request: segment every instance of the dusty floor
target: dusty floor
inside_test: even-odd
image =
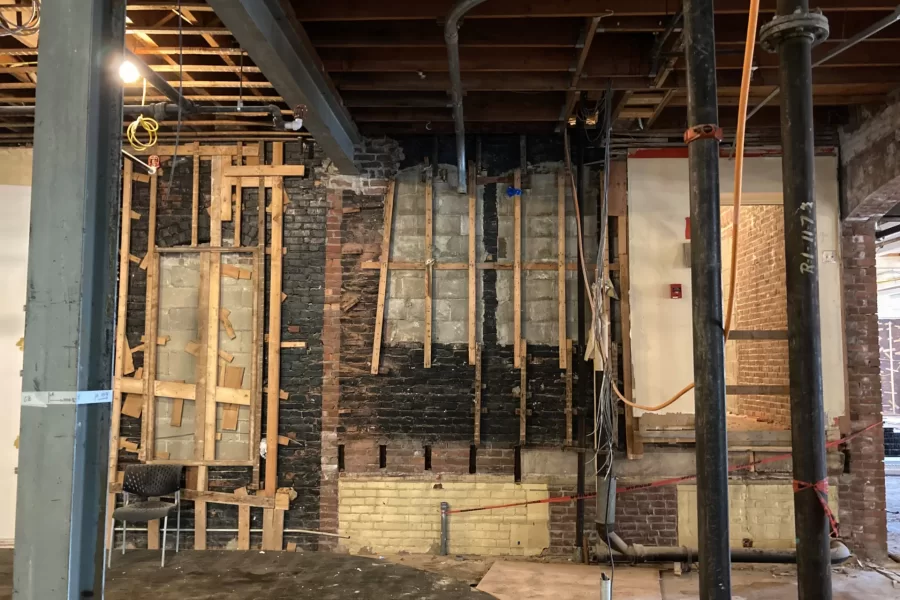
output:
[[[887,514],[887,526],[888,544],[889,552],[900,553],[900,475],[893,475],[885,478]]]
[[[412,555],[383,557],[362,557],[324,553],[186,552],[168,557],[166,569],[159,569],[159,553],[135,550],[123,556],[115,555],[109,575],[106,598],[110,600],[275,600],[311,597],[316,600],[373,599],[447,600],[493,598],[473,589],[493,563],[493,559]],[[733,597],[737,600],[793,600],[797,597],[795,568],[788,566],[736,566],[733,572]],[[888,578],[874,571],[847,566],[835,569],[833,574],[834,600],[900,599],[900,583],[895,587]],[[659,579],[663,600],[692,600],[698,598],[696,571],[675,577],[671,567],[662,567]],[[0,550],[0,600],[10,600],[12,591],[12,550]],[[557,597],[566,600],[562,589]]]

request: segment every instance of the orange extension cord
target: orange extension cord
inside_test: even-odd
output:
[[[730,283],[724,330],[724,336],[726,340],[731,330],[735,301],[740,210],[741,205],[745,140],[751,69],[755,47],[759,7],[759,0],[750,0],[746,41],[742,73],[735,147],[734,202]],[[611,387],[617,397],[628,406],[651,412],[662,410],[675,402],[695,387],[695,382],[690,383],[665,402],[654,406],[643,405],[632,402],[625,398],[613,381]],[[567,131],[565,146],[567,168],[573,190],[573,195],[577,217],[579,250],[584,257],[580,210],[568,146]],[[582,261],[581,270],[585,283],[587,295],[593,312],[595,310],[586,268]]]

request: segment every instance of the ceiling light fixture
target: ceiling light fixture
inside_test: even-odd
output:
[[[134,83],[140,78],[140,74],[136,66],[132,63],[130,61],[124,60],[119,67],[119,77],[126,83]]]

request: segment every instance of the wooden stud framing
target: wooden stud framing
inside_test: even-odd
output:
[[[519,407],[519,430],[520,444],[524,445],[526,441],[527,402],[527,370],[526,366],[527,360],[527,344],[525,340],[520,340],[519,349],[520,347],[520,392],[519,396],[520,400]]]
[[[221,294],[221,253],[212,253],[208,254],[209,268],[209,303],[207,307],[205,340],[206,346],[206,392],[203,408],[205,415],[205,421],[202,433],[204,440],[204,460],[213,461],[216,456],[216,433],[217,427],[216,394],[219,365],[218,361],[219,353],[218,344],[220,300]],[[222,247],[222,199],[227,195],[230,201],[230,187],[226,183],[223,176],[224,163],[228,158],[219,156],[212,159],[212,176],[210,214],[210,247]],[[198,404],[197,412],[201,411]]]
[[[513,284],[514,298],[514,367],[519,368],[521,364],[522,312],[522,299],[521,295],[522,279],[522,269],[521,252],[522,241],[521,237],[522,219],[521,195],[514,195],[513,199],[514,205],[514,280]],[[521,189],[521,169],[516,169],[514,173],[514,185],[515,189]]]
[[[265,316],[261,304],[265,291],[265,277],[266,221],[266,191],[264,178],[260,177],[258,183],[258,199],[257,228],[258,236],[254,270],[257,274],[256,280],[257,292],[254,296],[253,306],[256,319],[256,328],[253,334],[253,344],[251,358],[251,389],[255,398],[261,399],[261,392],[263,364],[263,358],[262,343],[265,324]],[[260,399],[256,405],[250,420],[250,432],[251,448],[256,452],[260,442],[262,403]],[[259,460],[255,460],[251,480],[255,488],[259,488],[260,474]],[[262,141],[257,146],[257,153],[256,160],[257,164],[263,164],[265,159],[265,145]]]
[[[150,188],[148,230],[148,243],[147,254],[149,261],[146,278],[146,292],[145,331],[146,339],[155,339],[157,335],[156,321],[158,310],[158,302],[159,294],[157,281],[158,269],[158,260],[155,255],[157,211],[158,174],[151,175]],[[141,440],[143,441],[139,453],[139,460],[144,461],[153,458],[153,444],[155,428],[155,395],[147,393],[145,397],[145,405],[143,410]],[[144,389],[153,391],[156,372],[155,360],[156,356],[156,344],[147,344],[144,354]]]
[[[623,394],[629,401],[633,401],[633,392],[631,342],[629,261],[628,254],[627,179],[626,165],[625,161],[613,161],[610,166],[609,188],[610,207],[617,207],[617,215],[610,214],[617,217],[617,249],[619,272],[619,288],[622,341],[622,351],[624,387]],[[633,408],[625,405],[626,441],[628,458],[637,458],[643,455],[643,445],[640,439],[640,434],[636,429],[636,421]]]
[[[238,535],[238,550],[249,550],[250,546],[250,506],[243,504],[239,506]]]
[[[572,340],[567,339],[565,345],[566,365],[565,386],[565,398],[566,406],[565,410],[566,418],[566,446],[571,446],[573,439],[573,419],[574,415],[573,400],[573,374],[572,363],[573,345]]]
[[[477,344],[475,350],[475,359],[474,363],[475,367],[474,400],[474,445],[480,446],[481,430],[482,396],[482,352],[481,345]]]
[[[206,414],[205,405],[208,385],[214,387],[217,380],[207,381],[207,352],[205,336],[201,336],[203,339],[196,355],[197,359],[195,365],[196,376],[195,395],[194,459],[202,462],[205,458],[205,444]],[[198,332],[204,332],[208,331],[210,288],[210,265],[209,254],[200,254],[200,284],[198,292]]]
[[[269,317],[268,374],[266,434],[267,446],[265,489],[267,495],[274,496],[277,489],[278,421],[280,382],[280,358],[282,274],[283,220],[284,188],[281,179],[275,181],[275,185],[272,189],[271,214],[271,243]],[[283,143],[277,141],[273,146],[273,163],[279,167],[283,162]]]
[[[198,499],[194,501],[195,518],[194,539],[194,550],[206,550],[207,505],[206,501]],[[197,490],[204,493],[207,489],[208,473],[208,466],[202,465],[198,467],[198,473]]]
[[[371,373],[377,375],[379,370],[384,318],[386,289],[389,273],[389,268],[391,245],[391,236],[395,190],[395,182],[390,180],[384,202],[384,223],[380,262],[380,274],[376,314],[375,328],[371,369]]]
[[[426,267],[424,275],[425,296],[424,307],[424,368],[432,368],[432,338],[433,316],[433,194],[433,177],[432,170],[428,169],[426,174],[425,193],[425,263]]]
[[[235,181],[235,193],[233,221],[234,231],[234,247],[240,247],[242,230],[241,224],[242,212],[243,179],[239,176]],[[242,166],[243,162],[242,142],[237,142],[238,151],[234,159],[237,166]]]
[[[305,165],[284,165],[283,162],[283,142],[274,142],[275,145],[280,144],[282,148],[281,152],[282,160],[280,161],[273,160],[273,165],[241,166],[230,166],[225,168],[224,175],[228,177],[301,177],[305,176]]]
[[[193,170],[192,193],[192,212],[191,247],[198,247],[199,210],[200,176],[200,167],[199,142],[194,142]]]
[[[467,332],[468,340],[469,364],[476,364],[476,289],[476,205],[477,190],[476,179],[476,173],[474,163],[470,162],[468,166],[469,173],[468,190],[468,288],[467,296],[468,302],[467,310],[468,318]],[[479,419],[476,423],[480,422],[480,414],[475,418]],[[478,443],[476,433],[476,446]]]
[[[558,299],[558,340],[560,368],[567,369],[567,357],[566,346],[567,336],[566,327],[567,323],[566,312],[566,197],[565,174],[564,168],[560,168],[557,175],[557,205],[558,210],[557,223],[557,239]]]
[[[117,382],[124,376],[125,358],[127,347],[126,329],[127,303],[130,277],[128,256],[130,251],[131,218],[122,218],[119,256],[119,265],[120,275],[118,285],[118,294],[114,372]],[[117,474],[120,425],[123,394],[118,385],[113,394],[112,413],[110,426],[111,430],[108,469],[108,481],[115,481]],[[133,164],[130,160],[124,159],[122,209],[121,214],[126,215],[131,213]],[[115,507],[116,496],[114,492],[107,495],[107,507],[106,514],[108,519],[106,545],[109,550],[113,547],[114,523],[111,516]]]

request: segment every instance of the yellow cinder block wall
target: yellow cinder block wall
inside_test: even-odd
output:
[[[742,547],[744,538],[752,540],[754,548],[779,549],[795,548],[794,503],[792,484],[782,484],[729,484],[729,534],[731,547]],[[695,485],[678,485],[678,544],[696,548],[698,543],[697,512],[697,490]],[[829,505],[834,514],[838,515],[837,492],[836,486],[830,486],[829,491]]]
[[[342,478],[339,483],[339,521],[340,533],[351,537],[341,541],[341,547],[353,553],[438,553],[440,546],[440,502],[448,502],[453,509],[522,502],[548,498],[547,484],[519,484],[511,482],[509,477],[478,476],[477,481],[414,481],[396,478]],[[541,504],[450,515],[449,551],[456,554],[537,556],[550,545],[549,524],[549,504]]]

